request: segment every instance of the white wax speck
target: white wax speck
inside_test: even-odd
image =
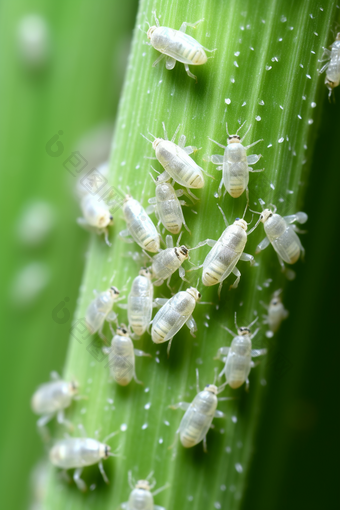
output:
[[[242,473],[243,472],[243,468],[241,464],[240,463],[236,463],[235,466],[235,468],[238,473]]]
[[[121,432],[122,431],[126,431],[128,427],[127,424],[123,423],[120,427]]]

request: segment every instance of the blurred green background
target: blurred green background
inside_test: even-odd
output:
[[[0,458],[1,503],[4,508],[19,509],[29,508],[31,470],[43,454],[43,447],[36,431],[36,418],[30,411],[30,398],[37,385],[48,379],[51,370],[62,372],[72,316],[76,303],[89,236],[74,223],[79,211],[73,195],[74,178],[62,164],[74,151],[78,151],[92,168],[105,160],[109,153],[119,95],[121,90],[138,0],[94,2],[85,0],[51,2],[2,0],[0,4],[0,151],[2,248],[1,253],[1,309],[2,314]],[[340,90],[335,90],[336,104],[328,104],[325,90],[321,122],[315,129],[314,149],[309,152],[312,163],[304,210],[309,214],[308,233],[304,238],[306,261],[300,268],[299,279],[286,287],[285,303],[291,314],[276,339],[277,360],[286,360],[287,370],[283,374],[277,370],[283,364],[274,362],[271,367],[243,508],[248,510],[334,508],[339,504],[337,463],[339,386],[338,379],[340,352],[337,323],[339,292],[337,207],[340,184],[338,144],[340,140]],[[46,145],[59,131],[60,155],[53,155]],[[42,219],[35,222],[35,213]]]

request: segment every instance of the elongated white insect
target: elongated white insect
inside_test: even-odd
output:
[[[263,250],[271,243],[277,254],[282,271],[286,271],[284,263],[292,264],[296,263],[300,256],[304,257],[304,249],[296,232],[303,233],[294,225],[291,224],[296,221],[301,224],[305,223],[308,218],[307,214],[303,212],[299,212],[295,214],[283,217],[276,213],[277,208],[273,205],[273,211],[269,209],[266,209],[261,213],[252,210],[261,217],[257,223],[261,222],[263,223],[266,236],[259,244],[256,249],[256,254]],[[259,201],[262,206],[265,203],[260,199]]]
[[[150,40],[150,44],[158,51],[162,53],[153,64],[154,68],[166,55],[166,69],[170,70],[174,68],[177,61],[183,63],[187,74],[197,82],[197,77],[189,71],[189,65],[202,65],[206,63],[208,58],[205,52],[213,52],[217,50],[210,50],[204,47],[192,37],[185,33],[188,26],[194,28],[205,19],[202,19],[194,23],[183,22],[179,30],[161,26],[154,10],[153,14],[155,18],[156,26],[149,26],[147,36]]]
[[[335,40],[330,47],[331,50],[324,48],[324,52],[322,58],[319,62],[327,61],[325,65],[321,68],[319,72],[320,74],[326,71],[325,84],[329,91],[329,97],[330,99],[333,89],[339,85],[340,81],[340,33],[338,33]]]
[[[124,386],[128,385],[131,381],[133,377],[138,384],[142,384],[142,382],[137,379],[135,371],[135,356],[144,356],[151,357],[151,355],[140,350],[134,348],[133,344],[128,331],[125,325],[121,325],[121,327],[117,327],[116,334],[113,331],[113,336],[110,347],[103,347],[103,352],[109,356],[109,365],[111,378],[116,381],[119,385]]]
[[[107,204],[103,200],[99,200],[98,197],[87,194],[81,200],[81,207],[84,218],[77,218],[77,223],[84,228],[99,234],[104,233],[106,245],[111,246],[111,244],[108,239],[108,226],[113,225],[113,217]]]
[[[95,439],[84,437],[77,437],[62,439],[56,442],[49,452],[49,458],[51,463],[56,466],[65,470],[75,468],[73,479],[79,489],[83,492],[87,490],[86,484],[80,477],[84,467],[98,463],[99,469],[105,482],[110,483],[104,470],[102,460],[106,459],[110,456],[117,456],[111,452],[111,447],[104,443],[119,432],[113,432],[103,440],[103,443]]]
[[[191,403],[183,402],[168,406],[173,409],[182,409],[185,413],[182,419],[178,430],[176,434],[179,434],[182,445],[186,448],[193,447],[203,440],[203,448],[206,453],[207,451],[206,436],[211,426],[213,418],[220,418],[224,417],[224,413],[217,410],[218,401],[217,394],[224,390],[226,383],[218,387],[214,384],[208,384],[203,391],[200,391],[199,384],[199,378],[198,369],[196,369],[196,386],[197,394]]]
[[[31,406],[34,413],[42,416],[38,419],[37,426],[42,429],[56,414],[57,416],[58,423],[63,424],[72,429],[73,427],[71,423],[64,418],[64,409],[70,406],[72,400],[77,399],[78,389],[78,385],[76,381],[63,381],[56,372],[52,372],[51,375],[52,381],[42,384],[33,395],[31,401]]]
[[[167,352],[169,354],[172,340],[175,334],[186,324],[190,330],[191,335],[195,337],[194,333],[197,329],[196,323],[192,316],[194,310],[197,302],[201,299],[201,295],[196,288],[191,287],[184,291],[180,291],[168,300],[166,299],[158,298],[154,301],[159,304],[163,304],[162,308],[158,311],[153,320],[151,333],[152,341],[157,344],[169,341]]]
[[[164,132],[164,139],[155,137],[153,143],[142,134],[143,137],[152,144],[152,146],[155,151],[155,158],[148,159],[157,159],[163,167],[165,171],[157,177],[156,182],[161,183],[168,181],[171,178],[180,185],[186,188],[189,195],[197,200],[197,197],[191,192],[189,188],[198,189],[204,187],[204,170],[196,164],[196,163],[189,155],[198,150],[196,146],[189,146],[185,147],[186,139],[185,135],[181,135],[177,146],[174,142],[178,131],[181,125],[179,125],[170,141],[168,137],[164,122],[162,124]]]
[[[131,289],[128,298],[128,302],[127,306],[129,325],[136,335],[140,336],[145,332],[151,321],[153,305],[153,295],[154,291],[152,282],[151,281],[151,273],[147,268],[142,268],[139,273],[139,274],[133,281]]]
[[[98,332],[101,338],[106,339],[102,332],[105,321],[112,322],[117,320],[117,314],[111,310],[114,304],[114,303],[123,298],[118,297],[120,293],[116,287],[112,286],[109,289],[98,294],[95,290],[96,295],[95,299],[90,304],[87,309],[85,317],[86,325],[92,335]]]
[[[268,306],[261,302],[262,305],[267,309],[267,313],[264,317],[263,323],[268,325],[269,329],[266,333],[266,337],[270,338],[277,332],[280,326],[282,321],[288,317],[289,313],[285,308],[280,297],[281,289],[274,292],[271,300]]]
[[[157,218],[164,228],[173,234],[178,234],[181,230],[183,224],[187,231],[191,233],[186,224],[181,205],[186,205],[186,202],[177,198],[184,194],[184,190],[175,190],[169,182],[158,183],[154,181],[156,185],[156,197],[151,198],[147,201],[151,204],[150,210],[155,212]],[[149,208],[147,210],[148,213]]]
[[[151,492],[152,488],[155,486],[156,482],[153,476],[153,472],[151,472],[145,480],[138,480],[137,482],[133,479],[131,470],[128,474],[129,485],[132,490],[128,502],[122,503],[120,507],[124,510],[165,510],[165,508],[154,504],[153,497],[169,487],[169,483],[153,492]]]
[[[247,157],[246,151],[251,147],[264,140],[259,140],[247,146],[243,146],[242,143],[250,129],[251,125],[241,139],[237,132],[243,127],[244,123],[240,127],[235,134],[229,135],[227,122],[226,129],[228,135],[227,146],[222,145],[209,137],[209,139],[220,147],[224,149],[224,155],[219,155],[205,156],[204,159],[211,162],[217,166],[217,170],[222,170],[222,178],[218,190],[219,197],[221,196],[223,183],[226,191],[234,198],[238,198],[246,190],[248,190],[249,176],[249,172],[261,172],[265,169],[255,170],[249,166],[258,162],[262,155],[253,154]]]
[[[218,240],[208,239],[198,244],[197,247],[207,244],[212,248],[201,265],[196,268],[203,267],[202,283],[206,286],[210,286],[219,284],[218,294],[220,295],[224,280],[232,273],[237,277],[231,287],[236,289],[240,280],[241,274],[236,265],[239,260],[249,261],[252,266],[254,263],[254,257],[244,252],[245,247],[248,235],[256,228],[257,224],[247,233],[248,225],[244,219],[237,218],[232,225],[228,225],[226,218],[221,208],[218,206],[223,216],[226,228]]]
[[[252,349],[252,340],[258,332],[259,327],[252,335],[250,331],[251,326],[259,319],[257,318],[246,327],[237,327],[236,314],[235,312],[235,324],[237,331],[237,336],[225,326],[222,327],[225,329],[234,337],[230,347],[222,347],[218,350],[216,359],[221,359],[226,363],[220,375],[220,377],[224,374],[226,378],[226,382],[231,388],[235,389],[239,387],[245,382],[247,391],[249,387],[249,382],[248,377],[251,369],[254,365],[251,358],[263,355],[267,353],[267,349]]]
[[[135,241],[140,247],[150,252],[157,253],[160,247],[160,236],[155,226],[140,203],[129,195],[126,195],[122,209],[128,230],[121,231],[119,235],[127,242],[131,242]],[[130,236],[134,239],[129,238],[129,236]]]

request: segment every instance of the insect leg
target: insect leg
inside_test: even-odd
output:
[[[249,380],[247,377],[245,384],[246,382],[245,387],[245,389],[248,393],[249,389]]]
[[[240,280],[241,274],[239,270],[238,270],[236,266],[232,269],[232,273],[237,277],[233,284],[229,287],[232,288],[236,289],[238,285]]]
[[[126,229],[119,232],[119,236],[124,242],[129,243],[134,243],[134,240],[130,237],[130,232]]]
[[[205,155],[203,158],[204,161],[211,162],[215,165],[223,165],[223,155],[219,155],[217,154],[211,156]]]
[[[199,200],[197,196],[196,196],[191,192],[189,188],[186,188],[187,193],[193,198],[196,200]]]
[[[49,434],[46,428],[45,427],[48,422],[52,419],[54,415],[52,414],[48,415],[45,415],[39,418],[37,422],[37,426],[43,438],[43,439],[48,440],[49,438]]]
[[[134,352],[136,356],[141,357],[152,357],[152,355],[148,353],[145,353],[144,351],[136,349],[134,349]]]
[[[176,60],[174,58],[167,56],[166,61],[166,68],[167,70],[171,70],[175,67],[176,63]]]
[[[164,306],[169,299],[165,298],[156,298],[154,301],[155,305],[158,307]]]
[[[99,469],[102,476],[105,482],[105,483],[109,484],[109,481],[105,472],[104,469],[103,464],[101,459],[100,462],[98,464]]]
[[[153,62],[152,67],[153,67],[157,66],[162,59],[166,57],[164,56],[166,55],[162,54]]]
[[[179,30],[180,31],[184,33],[186,32],[186,28],[189,27],[196,28],[196,26],[200,23],[204,21],[204,18],[203,18],[194,23],[184,22],[182,24]]]
[[[256,254],[263,250],[269,246],[270,242],[268,238],[269,237],[265,237],[258,245],[256,248],[255,253]]]
[[[57,413],[57,420],[59,424],[62,424],[65,425],[71,432],[74,428],[73,424],[69,421],[65,419],[64,412],[65,411],[61,410]]]
[[[253,256],[244,252],[243,252],[241,256],[240,255],[240,260],[245,261],[249,261],[251,266],[252,265],[255,263],[255,260]]]
[[[186,146],[188,147],[184,147],[183,150],[189,155],[199,150],[201,150],[196,147],[197,146]]]
[[[194,338],[196,337],[194,333],[197,331],[197,327],[196,323],[194,319],[191,315],[187,321],[186,320],[186,324],[190,331],[190,333]]]
[[[83,468],[77,468],[74,473],[73,478],[79,490],[80,490],[83,492],[87,491],[87,487],[84,481],[80,478]]]
[[[222,188],[224,183],[223,176],[222,178],[219,185],[218,190],[218,196],[221,197],[222,193]]]
[[[260,139],[247,146],[245,146],[245,148],[246,150],[260,142],[264,140],[262,139]]]
[[[194,74],[193,75],[190,71],[188,64],[184,64],[185,70],[188,76],[194,79],[195,79],[195,80],[197,84],[197,78]]]
[[[222,357],[220,356],[227,356],[229,352],[230,348],[231,347],[222,347],[218,349],[216,357],[213,359],[218,360]]]
[[[292,223],[296,221],[301,224],[304,224],[308,219],[308,217],[306,213],[302,212],[298,212],[298,213],[291,215],[289,215],[282,218],[289,224]]]
[[[208,452],[207,447],[207,441],[206,436],[204,436],[203,441],[203,449],[206,454]]]
[[[256,357],[267,354],[267,349],[263,348],[264,349],[255,349],[251,351],[251,357]]]
[[[262,156],[261,154],[257,155],[258,154],[254,154],[247,156],[247,161],[248,165],[252,165],[257,163]],[[253,171],[252,169],[251,171]]]
[[[321,69],[317,72],[319,72],[319,74],[321,74],[327,69],[329,65],[329,60],[327,63],[323,65]]]
[[[170,178],[170,175],[165,171],[157,177],[156,182],[159,183],[167,182]]]

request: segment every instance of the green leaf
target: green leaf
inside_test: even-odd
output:
[[[155,50],[144,45],[146,37],[137,27],[151,21],[152,1],[141,1],[123,94],[121,99],[111,159],[111,183],[116,188],[129,186],[132,194],[146,206],[148,198],[154,195],[154,185],[148,175],[151,163],[144,157],[153,155],[151,147],[139,133],[162,136],[162,120],[171,136],[179,124],[189,143],[203,148],[193,158],[217,178],[208,179],[193,213],[190,209],[184,211],[192,236],[184,232],[182,241],[192,246],[207,238],[217,239],[225,226],[216,205],[221,204],[229,222],[242,215],[245,205],[245,195],[235,201],[229,195],[218,201],[214,196],[217,190],[219,174],[202,160],[204,154],[222,153],[207,137],[224,144],[226,140],[225,122],[233,133],[245,119],[252,127],[247,138],[248,143],[264,138],[255,150],[264,156],[255,168],[265,167],[264,173],[250,175],[250,205],[259,211],[258,198],[277,205],[280,215],[290,214],[302,209],[316,127],[327,92],[317,72],[323,46],[329,45],[329,32],[335,17],[335,3],[330,2],[321,8],[316,0],[301,3],[276,0],[259,3],[239,2],[157,2],[157,11],[163,25],[179,28],[183,21],[207,20],[190,33],[206,47],[218,50],[207,64],[194,70],[198,78],[197,84],[187,76],[182,65],[178,63],[173,71],[167,71],[162,64],[152,69],[152,63],[158,56]],[[84,476],[86,483],[96,483],[96,489],[86,496],[60,479],[56,470],[51,470],[46,505],[55,508],[116,508],[128,498],[127,472],[132,469],[135,478],[144,478],[154,469],[158,487],[170,482],[170,488],[154,499],[168,510],[185,509],[239,508],[245,491],[268,371],[274,362],[280,370],[280,360],[275,360],[275,340],[267,341],[262,328],[253,344],[257,347],[268,346],[269,356],[251,371],[249,395],[243,388],[232,392],[228,387],[223,396],[235,396],[235,400],[220,403],[219,408],[226,413],[226,419],[214,420],[215,429],[208,433],[208,454],[204,454],[200,445],[187,451],[178,442],[169,450],[182,416],[180,411],[173,411],[167,406],[180,400],[191,401],[195,395],[195,367],[199,367],[202,386],[213,381],[215,367],[223,367],[212,359],[220,346],[230,346],[231,338],[220,326],[226,325],[233,330],[233,317],[236,310],[239,324],[245,325],[262,312],[260,301],[268,302],[273,291],[287,285],[271,246],[256,257],[257,265],[252,268],[240,261],[241,281],[237,291],[227,290],[234,277],[227,279],[219,302],[216,288],[200,287],[204,301],[213,301],[214,305],[198,305],[194,313],[198,327],[197,338],[192,340],[186,328],[176,335],[168,360],[165,346],[154,346],[147,334],[136,346],[153,355],[152,359],[137,359],[136,374],[144,383],[144,388],[133,383],[124,388],[108,383],[108,369],[100,354],[98,339],[81,334],[76,326],[71,337],[64,377],[76,377],[89,400],[73,404],[68,416],[75,423],[83,423],[90,438],[100,428],[100,437],[120,428],[122,432],[112,440],[113,450],[119,443],[121,456],[104,462],[111,483],[108,487],[101,481],[97,468],[85,469]],[[120,289],[138,274],[138,265],[126,254],[132,248],[123,244],[117,235],[124,225],[118,214],[110,237],[114,245],[110,250],[98,236],[91,240],[76,319],[83,319],[94,289],[105,291],[114,272],[114,284]],[[262,224],[250,237],[245,250],[251,254],[264,235]],[[208,248],[193,252],[192,262],[202,261]],[[157,290],[157,295],[170,296],[165,286]],[[119,310],[119,321],[126,322],[126,312]],[[190,273],[190,281],[196,282],[197,274]],[[178,291],[179,283],[174,277],[173,284]],[[295,266],[298,274],[301,263]]]

